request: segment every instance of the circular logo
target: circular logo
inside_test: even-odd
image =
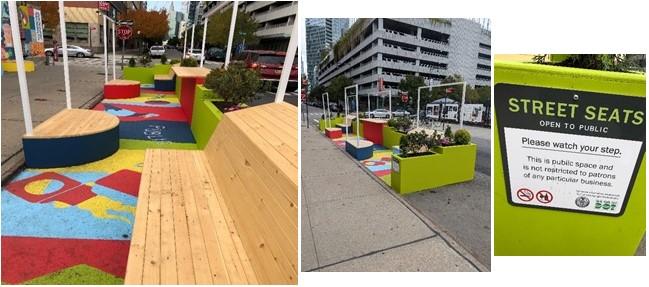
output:
[[[576,197],[575,203],[578,207],[583,208],[587,207],[590,203],[590,200],[586,197],[582,196],[577,198]]]
[[[522,188],[517,191],[517,197],[521,200],[527,202],[532,201],[530,200],[534,199],[534,194],[530,189],[524,188]]]
[[[540,190],[542,191],[537,192],[536,197],[539,202],[542,203],[546,204],[551,202],[553,200],[553,196],[550,192],[545,190]]]

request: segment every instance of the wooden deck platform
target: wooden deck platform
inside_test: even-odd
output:
[[[38,138],[42,139],[51,138],[75,137],[99,133],[115,128],[119,125],[119,120],[117,117],[102,111],[98,111],[81,109],[64,109],[37,126],[30,135],[25,134],[23,138],[28,138],[33,139]]]
[[[130,284],[190,283],[217,284],[239,283],[280,284],[297,284],[298,229],[297,162],[297,107],[283,103],[274,103],[226,113],[203,151],[148,150],[145,162],[125,283]]]

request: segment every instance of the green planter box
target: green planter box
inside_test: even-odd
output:
[[[127,80],[131,80],[138,81],[142,84],[154,84],[154,75],[163,74],[168,74],[171,67],[171,65],[165,64],[156,64],[151,67],[124,67],[123,75],[123,79]]]
[[[336,124],[343,123],[343,118],[345,117],[334,117],[336,118],[331,118],[330,123],[331,127],[336,127]],[[320,131],[324,132],[325,128],[326,128],[329,121],[324,119],[320,119],[319,122],[319,127]]]
[[[476,144],[470,144],[466,145],[435,148],[435,154],[411,157],[404,158],[398,155],[392,155],[391,185],[394,190],[401,194],[406,194],[438,187],[472,180],[474,177],[475,163],[477,148]]]
[[[191,129],[199,149],[203,149],[207,144],[210,138],[224,114],[212,104],[214,92],[206,88],[202,85],[196,85],[193,109],[193,119],[191,125]]]
[[[500,128],[504,128],[505,115],[499,110],[495,110],[493,134],[494,142],[494,255],[499,256],[575,256],[634,255],[646,229],[646,173],[645,166],[646,156],[643,151],[639,154],[638,167],[634,183],[629,185],[630,189],[624,213],[614,215],[579,212],[576,208],[594,208],[596,200],[590,200],[590,205],[584,200],[578,201],[572,198],[572,209],[555,209],[530,207],[512,202],[513,196],[517,196],[520,189],[511,191],[515,187],[508,187],[510,181],[506,181],[505,162],[501,149],[506,140],[500,137]],[[646,76],[637,74],[608,72],[525,63],[505,62],[495,61],[495,80],[494,106],[500,101],[507,101],[514,93],[499,92],[499,88],[516,85],[529,89],[566,90],[571,92],[567,95],[580,94],[578,100],[572,101],[586,106],[585,100],[596,100],[603,101],[598,106],[604,106],[611,109],[619,102],[644,99],[646,91]],[[552,93],[538,93],[538,95],[566,102],[557,91]],[[553,197],[558,204],[558,198],[567,192],[574,192],[568,189],[555,191]],[[594,159],[582,157],[583,161],[597,161],[606,162],[606,158]],[[592,138],[588,141],[600,145],[600,138]],[[579,112],[574,121],[583,121],[583,116]],[[508,174],[516,173],[519,169],[509,167]],[[515,117],[507,123],[527,118]],[[525,93],[515,93],[517,97],[525,96]],[[645,104],[638,108],[645,112]],[[546,118],[533,118],[538,122]],[[633,160],[629,165],[635,165],[637,161]],[[628,136],[623,131],[619,136]],[[553,186],[561,186],[553,181]],[[537,202],[533,197],[529,202]],[[618,128],[623,124],[615,124]]]
[[[401,137],[406,135],[402,133],[397,131],[392,127],[386,126],[384,127],[383,128],[383,146],[389,149],[390,149],[394,146],[399,146],[400,144]]]

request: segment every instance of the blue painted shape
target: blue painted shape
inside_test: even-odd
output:
[[[175,91],[175,81],[173,80],[155,80],[154,84],[155,88],[155,90],[164,91]]]
[[[131,139],[166,142],[185,143],[195,143],[195,140],[189,125],[185,122],[165,121],[157,121],[122,122],[120,124],[120,138],[125,139]]]
[[[25,166],[32,168],[44,168],[63,167],[83,164],[103,159],[115,153],[119,148],[119,125],[109,130],[99,133],[82,136],[59,138],[23,138],[23,147],[25,158]]]
[[[345,143],[345,148],[348,153],[358,160],[365,160],[372,157],[373,153],[373,146],[366,147],[362,148],[357,148],[353,145],[348,142]]]

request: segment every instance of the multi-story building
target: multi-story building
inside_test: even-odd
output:
[[[383,81],[385,89],[391,88],[397,89],[400,82],[406,75],[415,75],[423,77],[430,84],[438,83],[449,75],[459,74],[472,86],[489,86],[491,79],[491,39],[487,24],[467,19],[390,19],[374,18],[372,19],[358,19],[330,52],[318,65],[318,82],[326,87],[331,80],[340,75],[344,75],[359,85],[359,95],[376,95],[379,91],[379,81]]]
[[[317,70],[316,68],[321,59],[322,53],[331,48],[347,29],[349,26],[349,19],[345,18],[308,18],[306,21],[306,38],[307,60],[307,68],[310,86],[309,89],[316,85],[317,85]]]
[[[258,49],[281,50],[286,50],[290,39],[298,8],[298,1],[240,1],[238,9],[250,15],[260,25],[255,34],[260,40],[258,44],[253,48]],[[211,15],[230,8],[233,2],[227,1],[209,1],[203,10],[205,15]]]

